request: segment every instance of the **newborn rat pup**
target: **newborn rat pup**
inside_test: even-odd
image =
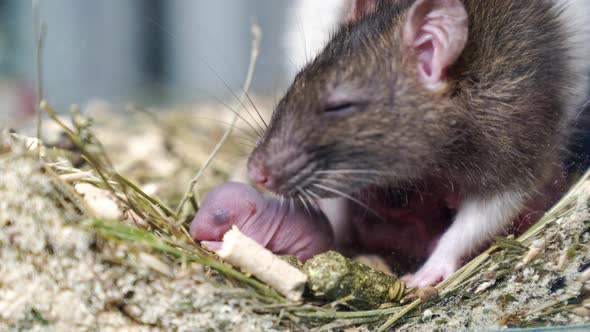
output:
[[[421,245],[429,258],[408,283],[412,287],[434,284],[446,278],[459,268],[463,260],[501,233],[537,202],[549,202],[554,194],[542,191],[560,178],[562,160],[572,118],[587,88],[585,78],[590,60],[588,29],[583,19],[590,2],[582,0],[544,0],[532,1],[510,0],[356,0],[347,20],[333,36],[321,53],[302,69],[276,108],[269,125],[249,159],[248,170],[250,178],[264,188],[286,197],[304,197],[316,201],[326,198],[341,197],[338,209],[320,203],[323,209],[338,212],[328,216],[334,224],[336,236],[361,237],[370,242],[371,234],[363,234],[363,221],[385,225],[406,217],[387,211],[409,207],[411,214],[418,215],[420,206],[407,203],[424,193],[435,197],[427,199],[444,211],[451,226],[444,225],[440,238],[415,238],[414,245]],[[379,235],[392,241],[412,241],[412,234],[383,234],[396,231],[383,226]],[[323,216],[315,227],[305,217],[305,232],[321,232]],[[407,200],[392,199],[391,191],[407,195]],[[300,233],[281,238],[294,245]],[[430,226],[428,212],[416,222]],[[260,223],[259,227],[279,227]],[[441,219],[436,212],[434,221]]]
[[[275,253],[294,256],[304,262],[316,254],[335,249],[351,251],[351,245],[340,235],[339,244],[335,242],[333,230],[324,213],[313,204],[302,205],[305,201],[279,199],[261,194],[249,185],[235,182],[227,182],[210,191],[205,198],[191,224],[190,231],[191,237],[213,251],[221,249],[223,235],[234,226],[238,227],[243,233]],[[379,216],[388,219],[386,224],[377,216],[370,217],[363,208],[352,206],[349,213],[351,225],[355,230],[357,247],[351,252],[387,253],[394,251],[399,254],[411,257],[425,257],[430,253],[441,232],[448,224],[448,211],[444,202],[427,193],[408,195],[406,206],[394,208],[378,204],[370,207],[379,212]]]
[[[326,251],[332,248],[333,240],[332,230],[324,214],[319,210],[311,208],[304,209],[291,201],[264,196],[248,185],[235,182],[227,182],[210,191],[207,195],[191,224],[190,231],[191,236],[213,251],[221,249],[223,235],[235,225],[243,233],[275,253],[295,256],[303,262],[317,253]]]

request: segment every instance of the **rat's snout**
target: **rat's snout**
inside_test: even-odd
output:
[[[250,179],[265,189],[272,190],[274,186],[274,183],[270,169],[265,161],[258,157],[253,157],[248,164],[248,175]]]
[[[271,153],[255,151],[248,162],[248,175],[250,179],[265,189],[281,195],[287,195],[295,189],[300,183],[304,179],[309,175],[309,159],[307,154],[302,151],[299,147],[293,146],[287,146],[276,152]]]

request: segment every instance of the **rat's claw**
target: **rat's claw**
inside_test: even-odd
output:
[[[446,258],[440,259],[436,259],[435,257],[431,257],[414,275],[407,283],[408,287],[418,288],[427,286],[434,285],[446,279],[456,271],[459,266],[459,262],[455,262],[454,260]]]

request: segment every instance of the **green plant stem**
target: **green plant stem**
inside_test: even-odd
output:
[[[390,307],[392,308],[379,309],[364,311],[348,311],[344,312],[334,311],[292,311],[294,315],[301,317],[309,318],[322,319],[337,319],[360,318],[388,315],[396,313],[401,311],[403,309],[400,307]]]
[[[418,299],[408,305],[402,310],[387,320],[384,324],[379,327],[378,332],[380,332],[384,331],[416,307],[423,302],[419,299]]]
[[[334,330],[349,326],[365,324],[374,322],[379,319],[375,317],[367,317],[365,318],[361,318],[349,319],[341,321],[337,321],[333,322],[312,330],[312,331],[316,332],[327,331],[334,331]]]
[[[135,244],[142,244],[170,255],[178,259],[185,258],[189,261],[195,262],[202,265],[207,266],[219,271],[224,274],[253,287],[264,295],[279,301],[286,301],[286,299],[276,292],[264,284],[237,271],[214,259],[185,249],[179,244],[177,247],[167,243],[154,234],[148,231],[128,226],[118,222],[114,222],[98,219],[90,219],[82,224],[93,229],[103,236],[112,237],[131,242]]]

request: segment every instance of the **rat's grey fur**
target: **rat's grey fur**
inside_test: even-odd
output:
[[[320,178],[338,182],[338,191],[353,193],[366,183],[395,184],[435,177],[458,186],[463,194],[504,191],[509,188],[525,192],[534,190],[550,176],[551,165],[560,160],[567,132],[568,109],[577,74],[571,66],[568,31],[561,17],[563,8],[550,1],[493,0],[489,1],[465,0],[470,19],[468,44],[461,57],[448,72],[448,84],[446,90],[434,92],[424,89],[416,78],[413,55],[404,49],[400,40],[402,22],[412,1],[381,1],[376,11],[340,28],[320,55],[297,75],[292,86],[276,108],[269,128],[251,157],[251,164],[261,159],[276,180],[276,191],[282,194],[294,194],[296,185],[304,189],[311,189],[325,197],[333,194],[309,186]],[[334,91],[344,91],[355,104],[353,111],[333,114],[323,112],[327,100]],[[366,174],[317,174],[317,170],[371,170]]]

